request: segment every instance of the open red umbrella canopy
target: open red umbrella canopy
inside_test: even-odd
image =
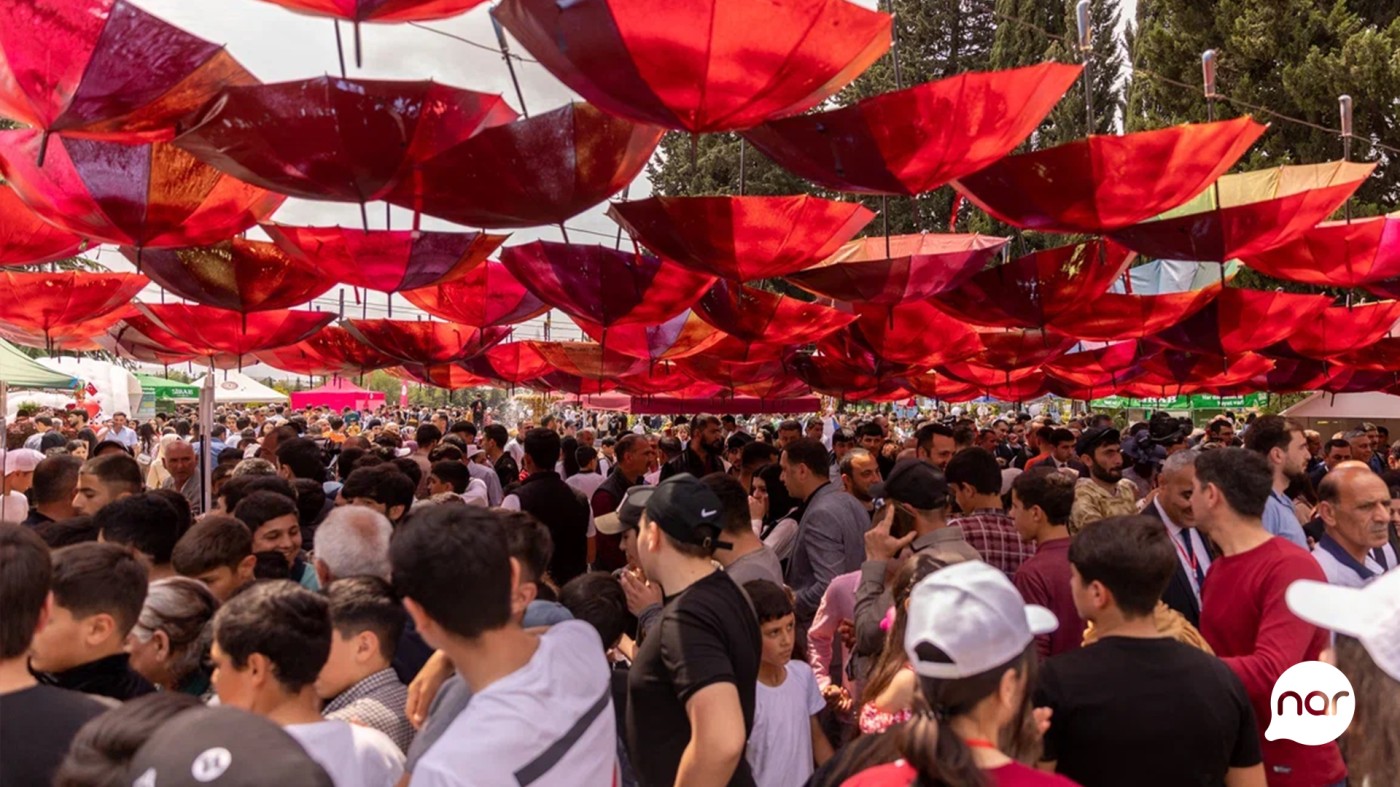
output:
[[[698,381],[719,385],[728,389],[767,382],[776,379],[789,379],[789,372],[785,358],[763,361],[737,363],[715,358],[705,353],[673,362],[675,366]]]
[[[832,190],[866,193],[916,195],[931,191],[954,179],[977,171],[1007,155],[1033,132],[1081,72],[1078,65],[1044,63],[1023,68],[989,72],[969,72],[868,98],[843,108],[769,121],[745,132],[744,137],[787,171]]]
[[[356,22],[399,22],[444,19],[458,15],[480,4],[486,0],[264,0],[298,12]]]
[[[1111,285],[1128,267],[1136,254],[1110,241],[1097,240],[1085,243],[1058,247],[1029,254],[978,273],[956,288],[934,297],[939,309],[978,325],[1033,328],[1043,327],[1060,314],[1082,311],[1108,290]]]
[[[1055,379],[1074,387],[1098,387],[1128,380],[1142,371],[1135,368],[1141,356],[1141,343],[1137,341],[1124,341],[1062,355],[1044,364],[1043,371]]]
[[[1367,285],[1400,276],[1400,214],[1343,221],[1322,222],[1291,242],[1242,258],[1247,266],[1273,277],[1312,285],[1350,288]]]
[[[226,86],[252,84],[257,81],[221,47],[185,32],[123,0],[64,0],[60,2],[25,1],[0,4],[0,115],[33,126],[43,132],[132,143],[172,138],[176,121],[195,110]]]
[[[927,367],[958,359],[965,359],[981,351],[983,347],[976,331],[963,321],[945,313],[930,302],[913,302],[891,307],[856,305],[857,321],[852,324],[850,333],[857,343],[868,348],[878,357],[890,363]]]
[[[76,272],[26,272],[0,269],[0,322],[42,337],[48,333],[62,334],[90,319],[97,319],[127,306],[150,281],[140,274]]]
[[[120,322],[112,326],[105,336],[95,337],[94,341],[104,349],[120,357],[151,364],[170,365],[197,360],[208,361],[195,346],[178,337],[136,308],[134,314],[129,314]],[[232,368],[240,365],[241,357],[215,353],[215,365],[221,368]]]
[[[815,341],[851,322],[855,317],[827,306],[725,281],[719,281],[695,303],[695,312],[710,325],[740,340],[768,343],[794,343]]]
[[[722,337],[702,353],[696,354],[733,363],[749,363],[775,361],[787,356],[798,346],[798,342],[750,342],[716,331]]]
[[[494,327],[480,329],[454,323],[423,320],[416,321],[383,319],[345,320],[342,324],[355,338],[375,349],[405,363],[428,365],[451,363],[468,359],[501,342],[509,335],[509,329]]]
[[[420,364],[404,363],[401,368],[404,376],[419,383],[452,390],[489,385],[493,384],[493,380],[473,374],[458,364],[451,363],[429,364]]]
[[[659,4],[645,0],[581,0],[564,4],[553,0],[505,0],[493,14],[548,71],[590,102],[611,113],[643,122],[699,133],[749,128],[771,118],[802,114],[836,93],[885,53],[891,42],[891,17],[886,14],[867,10],[845,0],[707,0]]]
[[[101,242],[147,248],[159,248],[206,245],[225,240],[266,218],[287,198],[240,181],[202,163],[170,143],[131,145],[61,137],[49,143],[47,160],[41,168],[35,161],[41,138],[37,129],[0,132],[0,171],[24,203],[49,222],[65,230]]]
[[[922,300],[957,287],[986,267],[987,263],[1006,245],[1009,239],[973,234],[925,234],[887,236],[871,236],[850,241],[817,264],[786,276],[788,282],[823,297],[885,305]]]
[[[99,340],[105,337],[114,326],[134,313],[135,307],[124,306],[100,316],[84,318],[77,322],[54,325],[46,332],[35,331],[0,322],[0,338],[22,345],[40,348],[78,352],[93,352],[103,350],[104,346]]]
[[[706,352],[725,339],[726,335],[706,323],[691,310],[687,309],[677,316],[658,325],[632,324],[605,329],[600,325],[576,318],[573,320],[592,341],[605,342],[608,350],[639,358],[655,361],[679,359]]]
[[[1247,257],[1293,242],[1342,205],[1368,177],[1376,165],[1338,161],[1323,164],[1288,166],[1223,176],[1195,198],[1152,219],[1114,232],[1113,239],[1139,253],[1162,259],[1224,262],[1240,257]]]
[[[651,366],[650,361],[614,351],[596,342],[564,342],[536,341],[532,344],[547,364],[555,370],[576,377],[590,379],[611,380],[645,372]]]
[[[358,374],[397,365],[400,361],[361,342],[345,329],[334,325],[329,325],[311,336],[297,343],[256,353],[258,360],[269,365],[292,373],[311,375],[340,374]]]
[[[546,394],[565,393],[579,396],[602,394],[616,389],[619,383],[613,378],[601,378],[583,377],[560,371],[552,371],[536,379],[527,382],[526,386]]]
[[[0,266],[42,263],[70,257],[79,253],[86,245],[83,238],[46,222],[24,204],[12,189],[0,187]]]
[[[1195,391],[1209,391],[1237,386],[1268,372],[1273,366],[1274,360],[1255,353],[1245,353],[1233,356],[1214,356],[1168,350],[1163,350],[1142,361],[1143,374],[1126,385],[1129,389],[1148,396],[1166,396]]]
[[[696,381],[687,374],[671,365],[662,363],[640,372],[617,379],[619,389],[633,396],[648,396],[673,393],[697,385]]]
[[[1298,323],[1310,320],[1331,304],[1333,299],[1324,295],[1308,295],[1227,287],[1220,292],[1219,296],[1193,315],[1149,337],[1148,342],[1176,350],[1211,355],[1235,355],[1264,348],[1283,340],[1297,329]]]
[[[1242,392],[1265,391],[1276,393],[1289,393],[1316,390],[1329,379],[1335,367],[1322,360],[1302,358],[1275,358],[1274,366],[1239,386]]]
[[[662,257],[697,271],[738,282],[777,277],[803,269],[830,255],[868,224],[875,214],[858,203],[826,200],[808,195],[772,197],[653,197],[642,200],[614,203],[607,213],[637,241]]]
[[[540,300],[570,316],[607,327],[628,324],[656,324],[666,321],[693,305],[714,281],[714,277],[696,273],[685,268],[638,252],[616,250],[602,246],[536,241],[532,243],[505,248],[501,254],[501,261],[516,279]]]
[[[340,227],[305,227],[265,222],[261,229],[289,255],[333,280],[382,292],[394,292],[425,287],[457,278],[484,262],[510,236],[475,232],[456,233],[413,230],[368,230]]]
[[[1332,307],[1321,310],[1309,319],[1296,321],[1295,329],[1282,344],[1268,348],[1265,352],[1273,357],[1297,357],[1325,359],[1364,349],[1387,336],[1400,318],[1400,301],[1384,301],[1348,307]]]
[[[403,292],[405,298],[428,313],[448,321],[479,327],[509,325],[533,318],[547,311],[549,307],[520,283],[501,262],[488,261],[471,269],[459,278],[432,286]]]
[[[1267,128],[1247,117],[1211,123],[1185,125],[1124,135],[1096,135],[1051,148],[1007,157],[954,183],[956,188],[990,215],[1015,226],[1043,231],[1096,234],[1120,229],[1165,212],[1193,198],[1232,166]]]
[[[904,376],[901,381],[909,390],[921,396],[946,401],[967,401],[977,397],[979,393],[977,386],[965,383],[933,371],[921,374]]]
[[[532,341],[514,341],[499,344],[489,348],[480,354],[463,362],[462,366],[468,371],[481,376],[498,379],[510,384],[519,384],[538,378],[547,373],[553,368],[545,359]]]
[[[1039,380],[1042,374],[1038,366],[1022,368],[1004,368],[964,362],[951,362],[938,366],[937,371],[956,380],[981,387],[986,387],[1012,384],[1033,378]]]
[[[1386,337],[1358,350],[1340,355],[1330,360],[1331,364],[1362,370],[1376,371],[1400,369],[1400,337]]]
[[[1049,362],[1065,354],[1078,343],[1078,338],[1040,329],[994,329],[977,331],[983,350],[970,360],[976,363],[997,367],[1017,368],[1035,366]]]
[[[1062,313],[1050,321],[1050,326],[1058,331],[1084,339],[1106,341],[1141,338],[1159,333],[1177,324],[1203,309],[1222,292],[1224,284],[1217,282],[1198,290],[1152,295],[1137,295],[1114,293],[1106,293],[1074,311]]]
[[[869,369],[840,357],[800,353],[793,356],[790,361],[791,370],[796,377],[810,386],[814,391],[831,396],[844,396],[851,392],[865,392],[879,389],[883,381]]]
[[[519,116],[500,97],[426,81],[361,80],[324,76],[300,81],[228,88],[198,116],[175,143],[206,163],[250,183],[284,194],[311,199],[364,203],[388,191],[399,174],[493,126],[509,123]]]
[[[624,188],[641,172],[664,133],[659,126],[639,125],[605,113],[588,104],[573,103],[555,110],[487,129],[420,162],[397,179],[397,183],[383,198],[397,205],[455,223],[490,228],[507,228],[560,223],[598,204]]]
[[[124,246],[121,254],[141,266],[141,270],[156,283],[181,298],[203,304],[240,312],[248,312],[288,308],[307,303],[327,291],[335,282],[305,267],[285,254],[273,243],[234,238],[211,246],[142,251]]]
[[[244,314],[211,306],[179,304],[141,304],[137,305],[143,315],[203,357],[220,354],[243,356],[263,350],[294,344],[308,338],[336,319],[335,313],[303,310],[268,310]]]
[[[1381,391],[1393,392],[1400,383],[1400,373],[1392,371],[1382,371],[1347,368],[1335,368],[1327,380],[1318,386],[1322,390],[1331,393],[1347,393]]]

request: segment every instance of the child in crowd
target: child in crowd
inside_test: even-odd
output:
[[[290,569],[289,578],[311,590],[320,590],[319,581],[312,566],[304,559],[299,514],[294,497],[270,491],[257,491],[242,499],[235,508],[234,516],[245,524],[252,533],[253,553],[276,552],[282,555]]]
[[[479,479],[472,478],[466,465],[462,461],[442,460],[432,464],[427,484],[430,495],[435,495],[445,492],[450,492],[459,496],[468,504],[485,507],[489,504],[486,483]]]
[[[760,626],[762,644],[753,729],[745,752],[758,787],[794,787],[806,783],[816,767],[823,764],[834,754],[816,716],[825,706],[811,666],[792,657],[795,639],[795,614],[791,598],[785,589],[768,580],[753,580],[743,586],[753,603]]]
[[[415,732],[404,714],[409,692],[391,667],[407,616],[387,583],[378,577],[358,576],[331,582],[326,591],[334,633],[328,658],[316,682],[317,695],[327,702],[321,713],[327,718],[343,720],[381,730],[406,753]]]
[[[177,542],[172,555],[172,564],[177,574],[204,582],[222,604],[253,581],[256,558],[252,550],[252,533],[241,521],[228,515],[211,514],[202,518]]]

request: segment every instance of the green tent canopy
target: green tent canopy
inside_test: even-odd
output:
[[[58,389],[73,389],[78,382],[73,377],[54,371],[36,362],[12,344],[0,338],[0,382],[13,389],[35,388]]]
[[[153,394],[155,399],[160,401],[171,400],[198,400],[200,392],[196,386],[150,375],[137,373],[136,377],[144,391]]]

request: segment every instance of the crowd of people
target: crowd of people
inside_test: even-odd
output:
[[[702,416],[664,420],[566,412],[506,427],[483,409],[361,412],[272,408],[220,411],[206,437],[186,412],[134,424],[122,413],[92,425],[84,413],[22,412],[7,428],[0,522],[0,785],[289,785],[397,785],[821,785],[1321,787],[1400,784],[1400,571],[1400,443],[1369,423],[1326,439],[1279,415],[1221,416],[1201,428],[1161,412],[1120,431],[1107,416],[833,414],[799,420]],[[1313,746],[1265,737],[1274,682],[1295,663],[1331,659],[1356,687],[1354,723],[1339,742]]]

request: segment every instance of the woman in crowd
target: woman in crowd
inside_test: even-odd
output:
[[[798,523],[795,514],[799,502],[790,496],[782,479],[782,466],[775,462],[759,469],[753,476],[751,495],[765,506],[761,539],[785,562],[791,555],[797,532]]]
[[[132,668],[162,689],[198,697],[209,693],[210,675],[205,666],[210,640],[208,624],[217,610],[218,602],[203,582],[183,577],[172,577],[151,583],[139,618],[128,637],[127,646]]]
[[[894,604],[886,618],[886,644],[879,659],[871,670],[869,679],[864,688],[858,718],[859,731],[863,734],[877,734],[910,719],[916,686],[916,677],[902,646],[907,628],[909,596],[914,586],[923,579],[951,562],[926,551],[908,558],[897,571],[891,586]]]

